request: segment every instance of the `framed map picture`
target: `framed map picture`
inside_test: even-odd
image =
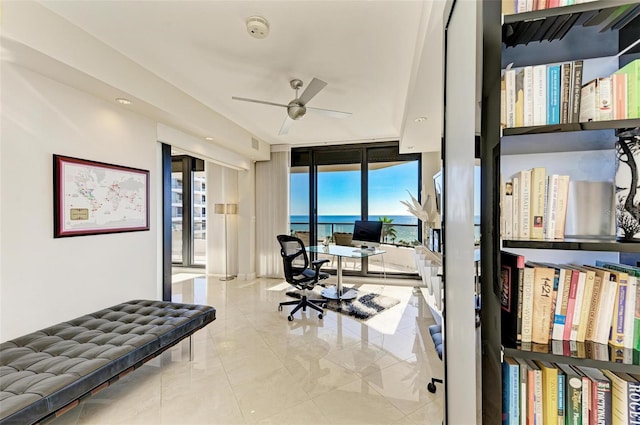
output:
[[[84,235],[149,230],[149,171],[53,154],[54,182],[54,238]]]

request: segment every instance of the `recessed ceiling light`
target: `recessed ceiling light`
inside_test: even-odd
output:
[[[211,137],[205,137],[205,140],[209,141],[213,141],[213,138]]]
[[[116,98],[115,100],[119,103],[125,105],[130,105],[132,102],[129,100],[125,98]]]
[[[419,117],[417,117],[414,121],[417,123],[419,123],[423,122],[427,120],[427,117],[423,116]]]

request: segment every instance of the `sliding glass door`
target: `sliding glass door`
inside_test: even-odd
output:
[[[204,170],[204,161],[186,155],[172,156],[171,195],[172,209],[172,262],[174,266],[193,267],[204,267],[206,263],[206,178]]]
[[[383,221],[383,249],[387,251],[384,257],[376,256],[363,260],[348,261],[343,264],[343,274],[378,275],[384,272],[412,275],[416,273],[413,256],[413,248],[421,239],[419,221],[407,212],[407,208],[399,201],[410,200],[409,193],[419,200],[420,174],[420,154],[402,155],[398,153],[398,144],[391,142],[352,146],[300,148],[292,150],[291,189],[291,212],[292,233],[306,236],[305,244],[316,245],[326,241],[338,245],[350,244],[355,220],[368,220]],[[337,268],[334,258],[326,268]]]

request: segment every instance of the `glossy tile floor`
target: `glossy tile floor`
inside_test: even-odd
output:
[[[444,387],[439,385],[436,395],[426,391],[431,376],[443,377],[443,368],[431,342],[427,326],[434,323],[420,291],[406,286],[363,285],[360,289],[397,297],[401,303],[364,322],[328,310],[321,321],[312,310],[297,314],[293,322],[287,322],[288,307],[278,313],[277,304],[287,299],[285,292],[289,287],[277,279],[235,280],[223,282],[217,278],[181,273],[174,278],[173,292],[175,301],[211,305],[217,308],[217,320],[193,336],[194,360],[189,362],[188,340],[172,348],[49,424],[298,424],[303,425],[326,424],[442,424]]]

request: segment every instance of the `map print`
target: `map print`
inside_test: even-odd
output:
[[[62,178],[64,219],[63,221],[64,231],[103,230],[112,230],[139,228],[145,228],[147,224],[147,175],[142,173],[79,163],[65,162],[63,166]]]

